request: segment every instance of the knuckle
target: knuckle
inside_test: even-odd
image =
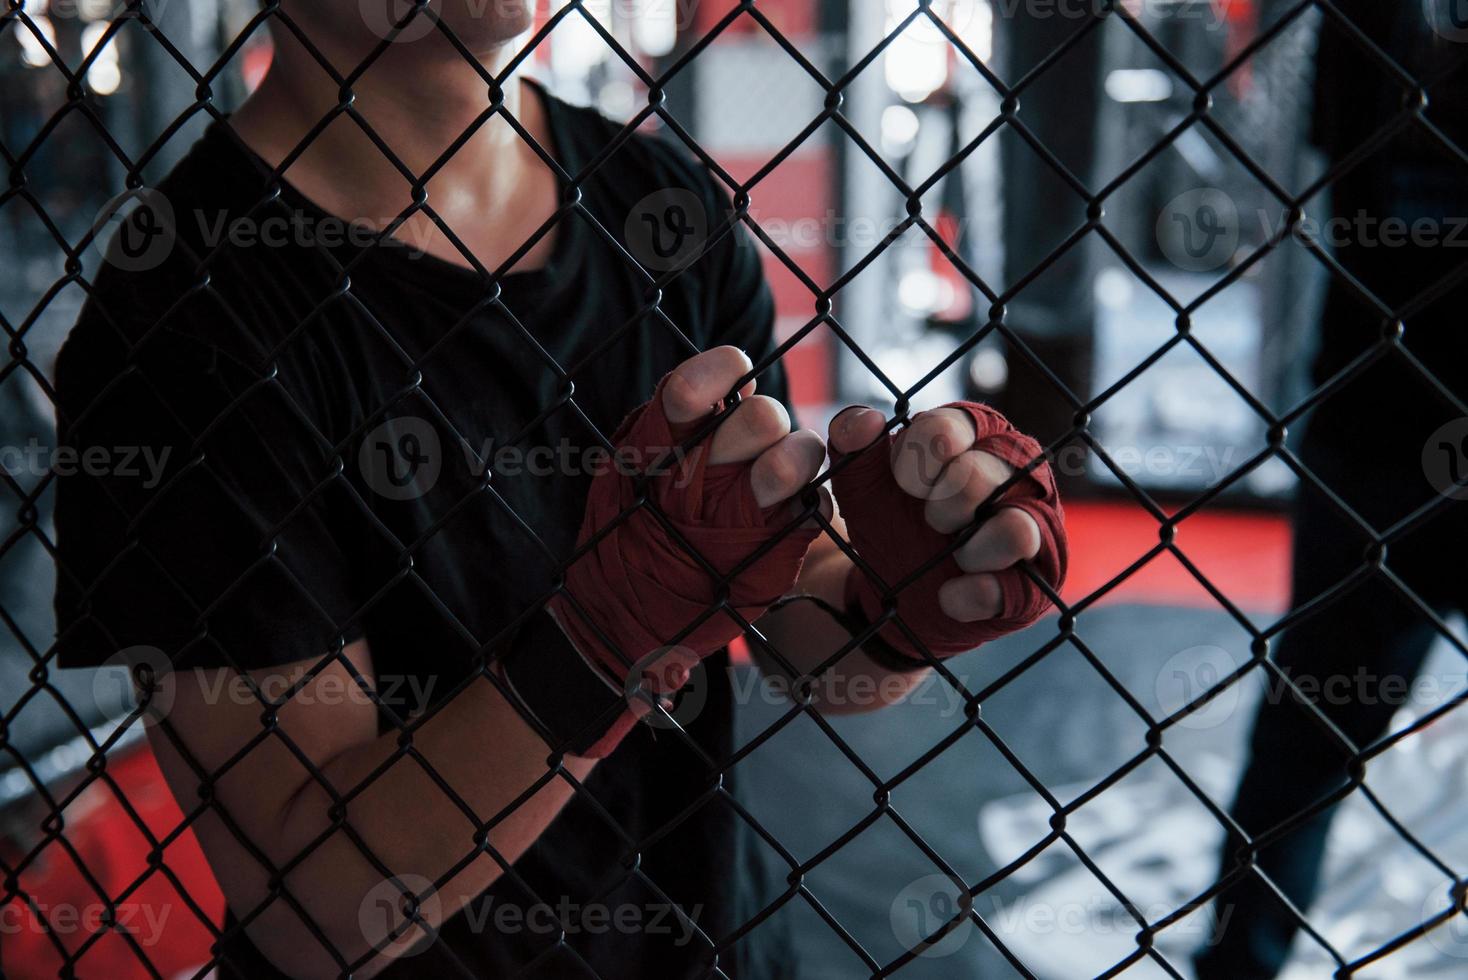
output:
[[[1018,551],[1022,551],[1032,538],[1031,528],[1029,522],[1023,513],[1009,508],[1000,515],[1004,519],[1000,529],[1006,543]]]
[[[760,459],[761,483],[772,490],[783,491],[795,488],[804,482],[799,458],[786,447],[781,446],[767,451]]]
[[[788,414],[780,402],[767,396],[756,395],[742,401],[736,412],[737,418],[748,434],[760,440],[771,440],[785,435],[789,432],[790,424]]]
[[[684,361],[673,370],[664,387],[665,406],[671,411],[700,415],[706,413],[715,401],[728,393],[738,379],[752,368],[752,364],[742,350],[731,346],[720,346],[698,354]]]
[[[934,530],[944,533],[954,530],[952,523],[951,507],[948,502],[936,497],[932,497],[927,500],[924,506],[923,513],[925,523]]]
[[[910,425],[893,447],[893,465],[899,481],[910,492],[921,492],[925,495],[938,489],[945,476],[945,467],[968,447],[962,443],[958,425],[944,415],[927,414],[919,417]]]
[[[945,458],[953,458],[969,448],[972,441],[972,428],[966,418],[952,410],[938,409],[925,414],[921,419],[924,425],[925,438],[929,441],[931,451]]]
[[[1002,610],[1002,592],[995,576],[988,574],[975,574],[949,580],[940,589],[939,598],[942,611],[951,618],[969,622],[992,618]]]
[[[955,474],[955,492],[960,498],[963,505],[969,511],[969,515],[990,496],[1000,481],[994,479],[994,474],[985,468],[978,454],[968,451],[950,463],[949,467]]]
[[[674,418],[685,418],[698,409],[698,394],[680,365],[669,377],[663,388],[663,406],[666,414]]]
[[[948,420],[941,416],[927,415],[918,419],[909,428],[905,438],[915,447],[915,451],[919,451],[931,459],[946,460],[956,455],[958,451],[954,428]]]
[[[711,349],[701,356],[708,359],[707,369],[710,380],[719,387],[727,389],[733,386],[738,379],[752,368],[752,363],[746,354],[736,347],[726,345]]]
[[[976,469],[982,474],[987,486],[986,495],[1010,478],[1015,469],[994,454],[976,450],[969,454],[973,459]]]
[[[805,482],[815,477],[825,459],[825,445],[818,435],[808,430],[799,430],[789,435],[788,440],[801,482]]]
[[[1003,528],[1007,545],[1017,557],[1026,558],[1037,554],[1042,544],[1038,526],[1032,517],[1021,510],[1014,508],[1007,508],[998,516],[1004,520]]]

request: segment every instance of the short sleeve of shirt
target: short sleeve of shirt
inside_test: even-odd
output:
[[[283,369],[261,374],[219,350],[172,329],[121,330],[95,299],[86,307],[60,355],[57,370],[60,439],[55,510],[59,578],[56,601],[61,666],[95,666],[139,645],[160,649],[177,667],[227,665],[248,669],[321,658],[340,641],[355,639],[351,556],[331,516],[350,504],[327,441],[310,411],[292,400]],[[126,310],[149,307],[136,296],[112,295],[113,305]],[[126,337],[147,333],[136,346]]]

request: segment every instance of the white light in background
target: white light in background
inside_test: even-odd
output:
[[[991,60],[993,53],[993,8],[987,3],[980,0],[967,0],[975,7],[970,25],[960,35],[975,56],[987,64]]]
[[[676,42],[678,13],[681,5],[680,0],[637,0],[628,5],[632,13],[631,30],[632,39],[638,51],[652,57],[662,57],[673,51]]]
[[[947,83],[950,52],[956,52],[948,38],[925,13],[917,17],[889,46],[884,55],[884,70],[889,87],[911,103],[921,101]],[[986,0],[934,0],[931,12],[983,62],[992,56],[993,12]],[[893,31],[914,9],[914,0],[886,0],[887,17],[886,30]]]
[[[952,284],[929,269],[922,268],[909,271],[902,276],[898,288],[898,300],[910,311],[919,315],[928,315],[944,309],[951,305],[955,298]]]
[[[885,77],[889,88],[909,102],[920,102],[944,85],[948,76],[946,52],[941,46],[925,42],[908,31],[893,39],[884,56]]]
[[[910,108],[904,105],[890,105],[883,110],[881,121],[881,141],[884,152],[893,155],[903,154],[914,144],[920,128],[920,120],[916,113]]]
[[[1157,69],[1115,69],[1108,74],[1105,81],[1105,91],[1110,98],[1120,103],[1143,103],[1164,101],[1171,97],[1173,90],[1172,79],[1164,72]]]
[[[574,11],[567,15],[555,28],[551,48],[552,69],[557,79],[584,79],[591,68],[603,60],[609,51],[608,47],[586,18],[585,14],[589,14],[610,32],[610,0],[588,0],[582,7],[585,13]],[[567,0],[561,0],[557,7],[569,6]]]
[[[49,65],[51,61],[46,49],[30,30],[17,20],[15,29],[21,48],[22,62],[29,67],[43,67]],[[44,16],[33,16],[31,20],[35,27],[54,48],[56,40],[55,30],[49,18]]]
[[[116,45],[109,38],[104,46],[98,52],[87,73],[87,84],[98,95],[108,95],[116,92],[121,82],[121,74]],[[81,38],[81,46],[84,58],[90,55],[102,40],[109,26],[106,21],[95,21],[84,26]]]
[[[992,392],[1000,390],[1007,384],[1009,375],[1008,363],[1003,353],[995,347],[981,347],[970,361],[969,370],[970,378],[975,387],[981,391]]]
[[[79,5],[81,19],[85,21],[92,21],[109,19],[113,16],[116,6],[115,0],[81,0]],[[156,16],[161,16],[161,11],[150,11]]]
[[[603,114],[615,119],[627,119],[636,112],[636,91],[630,83],[620,78],[613,78],[604,83],[598,92],[597,101],[598,107]]]
[[[1101,271],[1094,282],[1094,296],[1099,305],[1118,310],[1125,310],[1131,305],[1134,292],[1134,280],[1125,272],[1112,266]]]

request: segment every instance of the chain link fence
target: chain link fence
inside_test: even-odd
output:
[[[1441,310],[1464,295],[1451,215],[1416,181],[1417,211],[1370,225],[1419,268],[1385,282],[1365,269],[1362,223],[1315,217],[1381,183],[1383,154],[1468,167],[1454,117],[1468,34],[1454,3],[1429,0],[1386,30],[1344,2],[907,3],[838,75],[793,37],[791,3],[657,4],[665,28],[636,27],[647,6],[567,2],[539,12],[472,5],[467,19],[533,17],[506,62],[489,71],[458,35],[452,3],[345,4],[377,38],[362,62],[342,71],[311,17],[287,3],[46,7],[14,0],[0,14],[0,33],[55,90],[55,111],[3,131],[6,277],[25,277],[38,300],[0,310],[9,353],[0,376],[9,423],[0,563],[34,570],[0,594],[0,620],[21,657],[0,705],[0,961],[7,975],[264,976],[261,933],[289,923],[309,975],[387,975],[790,976],[797,966],[757,952],[783,927],[813,976],[1070,975],[1042,947],[1096,946],[1085,974],[1192,976],[1194,947],[1221,946],[1233,919],[1266,918],[1265,941],[1303,949],[1313,975],[1452,975],[1461,968],[1468,879],[1460,846],[1462,742],[1423,743],[1456,722],[1462,684],[1420,689],[1427,646],[1468,657],[1460,628],[1462,500],[1468,495],[1468,393]],[[909,431],[929,386],[996,338],[1065,404],[1070,429],[1015,466],[938,551],[890,582],[821,503],[860,452],[826,465],[759,544],[730,559],[701,551],[652,482],[672,479],[745,404],[746,381],[783,395],[781,365],[813,337],[829,337],[863,392],[885,392],[889,432]],[[960,662],[934,653],[897,611],[901,594],[979,537],[1005,494],[1076,447],[1155,524],[1155,541],[1085,595],[1062,589],[1038,556],[1018,571],[1054,613]],[[231,193],[249,197],[200,250],[186,202],[149,184],[209,122],[225,131],[269,29],[299,45],[338,95],[308,136]],[[111,357],[68,366],[94,398],[70,404],[42,325],[99,299],[190,313],[204,335],[272,309],[305,310],[241,380],[165,446],[105,425],[140,397],[171,406],[222,358],[150,361],[156,321],[130,336],[105,309]],[[1091,426],[1156,363],[1183,352],[1246,407],[1259,444],[1181,504],[1157,499]],[[668,368],[728,336],[690,327],[739,252],[763,254],[801,292],[800,322],[755,349],[710,423],[633,457],[617,424]],[[1009,309],[1063,254],[1097,247],[1171,316],[1171,335],[1118,376],[1079,391],[1010,320]],[[1105,31],[1156,62],[1173,115],[1101,182],[1074,171],[1030,130],[1026,92]],[[671,564],[711,600],[668,630],[649,612],[659,654],[720,623],[765,673],[709,658],[661,689],[601,628],[574,568],[635,522],[662,529]],[[929,192],[1003,135],[1020,140],[1070,191],[1083,218],[1052,230],[1056,248],[1037,267],[979,272],[945,229]],[[720,40],[742,30],[772,44],[821,95],[817,114],[760,165],[738,178],[696,140],[678,85]],[[892,47],[920,33],[930,56],[976,74],[992,92],[993,118],[929,174],[901,173],[847,115],[846,96]],[[1339,545],[1297,580],[1291,608],[1267,619],[1238,603],[1188,554],[1188,525],[1264,467],[1286,468],[1300,484],[1296,535]],[[765,183],[819,131],[880,174],[903,204],[899,219],[828,275],[814,276],[758,218]],[[971,324],[915,381],[894,381],[849,330],[844,291],[907,236],[921,236],[973,293]],[[1298,393],[1280,383],[1282,336],[1251,388],[1195,328],[1211,302],[1269,268],[1265,320],[1300,315],[1289,294],[1307,267],[1329,290],[1326,319],[1364,321],[1361,342]],[[449,218],[428,187],[474,135],[495,126],[514,135],[554,180],[555,207],[529,240],[484,262],[475,230]],[[399,45],[450,44],[486,95],[470,129],[442,150],[393,146],[372,125],[353,91]],[[878,583],[880,617],[814,602],[846,628],[828,652],[794,651],[737,592],[740,576],[804,533]],[[631,677],[608,713],[643,704],[632,744],[591,771],[573,758],[606,718],[552,719],[525,706],[574,682],[509,665],[539,612],[555,602],[562,618],[584,611],[609,673]],[[1151,692],[1088,629],[1126,580],[1159,563],[1177,564],[1247,643],[1234,657],[1185,625]],[[1390,894],[1411,916],[1322,928],[1309,909],[1332,904],[1282,853],[1325,846],[1323,816],[1345,800],[1385,828],[1417,875]],[[409,203],[370,221],[293,221],[286,172],[331,124],[353,128],[390,164]],[[637,96],[594,153],[571,151],[589,116],[522,122],[508,88],[559,34],[601,49],[596,86]],[[1270,135],[1300,126],[1316,37],[1380,103],[1369,124],[1313,173]],[[537,256],[574,293],[588,251],[626,271],[638,288],[589,339],[565,343],[528,293],[522,263]],[[1198,890],[1099,857],[1115,807],[1164,822],[1186,807],[1217,832],[1173,847],[1211,870]],[[235,807],[250,755],[267,756],[326,817],[288,854],[252,838]],[[488,697],[512,704],[552,749],[541,773],[488,811],[465,756],[489,769],[527,744],[506,727],[485,729],[481,744],[441,744]],[[1044,747],[1065,721],[1043,703],[1080,677],[1117,709],[1094,739],[1117,738],[1107,766],[1050,780]],[[827,870],[873,838],[921,865],[896,895],[878,894],[882,929],[851,926]],[[308,623],[315,663],[291,671],[238,646],[241,595]],[[1009,843],[985,871],[945,849],[957,787],[989,779],[1023,794],[981,816],[979,832]],[[638,148],[647,128],[711,174],[622,199],[598,180]],[[1052,15],[1074,27],[1040,63],[1001,73],[965,28]],[[210,722],[175,709],[174,669],[187,663],[232,668],[204,701],[259,722],[238,744],[195,751]],[[286,718],[343,719],[343,705],[368,706],[385,751],[357,770],[319,756]],[[1200,137],[1238,177],[1164,200],[1133,191],[1171,151]],[[1188,761],[1222,718],[1259,703],[1252,765],[1241,789]],[[102,96],[116,87],[120,50],[179,105],[120,141]],[[1298,440],[1298,424],[1333,405],[1372,402],[1362,388],[1421,400],[1348,412],[1336,427],[1359,435],[1354,464]],[[452,540],[492,526],[494,581],[515,611],[475,615],[485,583],[456,579]],[[107,579],[117,575],[169,593],[175,630],[147,623],[119,637]],[[568,484],[577,503],[611,469],[636,488],[578,533],[538,504]],[[53,218],[52,171],[85,156],[88,190],[114,194],[93,222]],[[872,763],[902,732],[827,717],[844,707],[900,702],[927,719],[922,742]],[[338,390],[321,366],[356,343],[391,347],[390,378],[358,390]],[[893,656],[910,644],[934,673],[918,687],[858,689],[843,670]],[[136,752],[145,735],[187,785],[174,810],[139,797]],[[550,792],[578,815],[574,833],[548,831],[518,859],[500,848]],[[113,517],[57,534],[51,515],[59,485],[89,479],[107,492],[84,500]],[[241,287],[234,261],[273,238],[312,263]],[[768,888],[717,912],[689,900],[688,877],[760,878]],[[1388,755],[1437,752],[1428,806],[1405,781],[1368,779]],[[1085,877],[1100,912],[1027,896],[1047,866]],[[522,391],[513,416],[484,418],[494,398],[455,387],[453,365],[488,353],[482,385]],[[1200,72],[1187,47],[1248,10],[1246,41]],[[436,277],[429,292],[391,295],[379,258],[395,248]],[[313,512],[350,513],[371,547],[315,538],[297,522]],[[1378,606],[1392,608],[1392,629],[1341,637],[1324,626]],[[350,858],[342,908],[327,916],[307,894]],[[1176,789],[1164,802],[1127,790],[1129,777],[1162,766]],[[250,864],[252,885],[219,887],[207,871],[207,858]],[[101,848],[75,840],[77,824],[100,807],[115,835]],[[69,643],[108,650],[97,673],[60,669]],[[129,293],[129,278],[182,270],[165,297]],[[45,897],[58,867],[84,884],[79,905]],[[61,51],[55,24],[85,18],[80,58]],[[811,790],[816,769],[842,772],[844,803]],[[1268,58],[1259,97],[1232,98],[1241,75]],[[438,323],[436,332],[404,339],[382,324],[407,317]],[[425,644],[450,652],[453,670],[413,662]],[[667,803],[641,813],[611,780]],[[438,865],[402,842],[421,838],[454,858]],[[476,872],[492,898],[453,897]],[[49,635],[51,589],[61,590],[59,635]],[[399,652],[367,669],[352,649]],[[784,768],[748,771],[774,745]],[[1422,493],[1392,498],[1383,485],[1411,480]],[[1296,752],[1313,770],[1268,770]],[[1291,636],[1318,656],[1280,657]],[[303,550],[342,570],[325,580]],[[596,873],[555,877],[594,856]],[[646,362],[653,336],[670,363]],[[113,441],[76,441],[93,425]],[[40,715],[44,737],[20,735]]]

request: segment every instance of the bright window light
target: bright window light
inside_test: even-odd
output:
[[[121,73],[116,46],[109,38],[96,56],[87,73],[87,85],[98,95],[108,95],[117,91],[121,82]],[[109,25],[106,21],[95,21],[84,26],[81,38],[81,46],[84,57],[89,56],[102,43]]]
[[[632,12],[631,27],[632,38],[638,50],[651,57],[662,57],[673,51],[677,37],[677,22],[680,3],[676,0],[635,0],[630,7]]]
[[[883,148],[888,153],[897,154],[906,151],[914,142],[918,134],[920,126],[919,117],[912,109],[904,105],[891,105],[883,110],[881,122],[881,136]]]
[[[43,67],[52,63],[46,49],[32,31],[17,21],[15,29],[21,48],[22,62],[29,67]],[[31,19],[36,28],[54,48],[56,40],[55,30],[49,18],[44,16],[33,16]]]
[[[1115,101],[1125,103],[1143,103],[1164,101],[1171,97],[1173,90],[1172,80],[1165,72],[1155,69],[1115,69],[1108,74],[1105,83],[1105,92]]]

